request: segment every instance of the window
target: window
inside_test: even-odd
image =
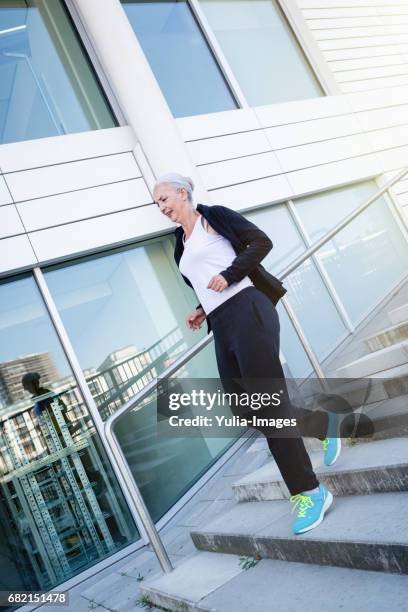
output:
[[[45,273],[45,277],[101,415],[105,419],[161,373],[182,354],[198,341],[197,334],[188,330],[185,321],[186,315],[198,304],[194,293],[184,282],[174,262],[172,244],[169,238],[163,238],[65,266],[58,267]],[[190,438],[161,436],[159,427],[160,411],[154,393],[118,421],[115,431],[124,454],[153,519],[157,520],[164,515],[232,443],[232,439],[195,437]],[[212,343],[180,370],[178,376],[182,386],[184,378],[218,378],[218,372],[215,361],[214,348]],[[199,333],[203,337],[207,331],[205,324]]]
[[[181,0],[171,1],[132,1],[122,0],[123,7],[142,47],[171,110],[175,117],[181,117],[235,109],[237,105],[220,70],[186,1]]]
[[[27,277],[0,283],[0,384],[2,400],[0,415],[0,554],[2,584],[10,590],[47,590],[64,581],[135,540],[138,534],[101,445],[92,420],[85,406],[32,277]]]
[[[323,95],[322,91],[276,0],[200,0],[200,5],[233,71],[250,106],[257,106],[315,97]]]
[[[378,199],[317,252],[317,256],[327,272],[352,321],[356,324],[405,274],[408,266],[408,244],[397,224],[383,196]],[[299,199],[295,203],[296,210],[303,224],[311,243],[315,243],[342,219],[367,200],[377,189],[373,182],[366,182]]]
[[[103,128],[113,127],[116,123],[94,73],[60,0],[0,0],[0,143],[7,143]]]

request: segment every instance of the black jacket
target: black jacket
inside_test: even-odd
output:
[[[238,212],[220,205],[211,205],[197,204],[197,210],[208,222],[215,231],[229,240],[237,256],[228,268],[220,273],[230,285],[241,280],[248,275],[255,287],[262,291],[275,305],[287,291],[279,280],[267,271],[260,262],[273,247],[272,241],[264,232]],[[178,267],[184,249],[183,240],[184,232],[182,226],[178,226],[174,232],[176,239],[174,257]],[[193,288],[188,278],[182,275],[185,282]],[[207,328],[209,333],[211,329],[209,320],[207,317]]]

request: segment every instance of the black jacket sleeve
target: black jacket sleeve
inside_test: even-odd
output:
[[[226,280],[228,285],[241,280],[251,272],[262,260],[272,248],[273,244],[269,237],[258,227],[238,212],[223,206],[216,207],[222,209],[226,220],[232,230],[246,247],[243,251],[239,253],[228,268],[220,273]]]

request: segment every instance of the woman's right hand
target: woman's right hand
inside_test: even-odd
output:
[[[206,314],[202,308],[197,308],[192,311],[186,318],[186,324],[188,328],[194,331],[200,328],[202,324],[206,318]]]

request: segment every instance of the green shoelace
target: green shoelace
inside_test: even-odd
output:
[[[329,439],[327,438],[322,441],[323,449],[325,451],[327,451],[329,443]]]
[[[290,497],[290,501],[294,504],[291,513],[298,507],[298,517],[303,518],[306,516],[306,511],[315,505],[310,496],[301,494],[294,495]]]

